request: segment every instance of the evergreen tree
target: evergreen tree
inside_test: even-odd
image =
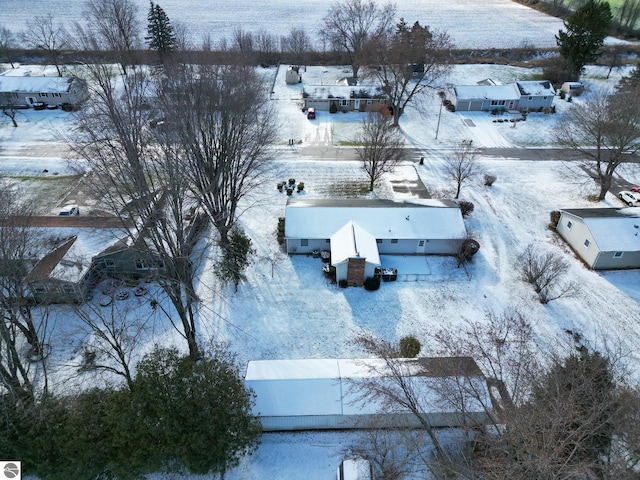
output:
[[[159,5],[150,2],[150,8],[148,16],[148,20],[147,35],[145,39],[149,48],[156,51],[159,55],[162,62],[168,54],[175,50],[177,41],[174,29],[167,15]]]
[[[559,31],[556,40],[561,56],[569,62],[572,70],[572,80],[578,80],[587,63],[592,62],[598,57],[605,38],[610,33],[612,18],[610,6],[606,1],[588,0],[584,5],[576,10],[564,23],[565,31]]]
[[[251,239],[238,227],[234,226],[229,233],[229,243],[225,246],[222,258],[217,264],[217,274],[220,279],[227,282],[233,281],[236,292],[240,281],[246,279],[244,272],[251,262],[250,257],[255,251],[251,246]]]

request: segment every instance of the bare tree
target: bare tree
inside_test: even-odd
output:
[[[307,63],[308,54],[312,49],[312,43],[310,38],[304,29],[299,27],[293,27],[287,36],[282,36],[280,42],[282,51],[291,54],[291,60],[295,63],[302,65]]]
[[[206,211],[219,233],[222,246],[228,245],[228,233],[237,220],[240,201],[248,198],[265,180],[265,173],[271,166],[272,153],[268,147],[273,141],[275,133],[274,115],[263,85],[253,68],[240,66],[202,66],[193,71],[191,66],[186,66],[180,71],[175,73],[167,85],[168,91],[164,96],[165,101],[164,110],[170,117],[170,127],[183,160],[181,174],[186,177],[198,204]]]
[[[352,68],[353,76],[357,79],[360,68],[364,63],[365,47],[371,38],[379,36],[388,30],[394,20],[396,10],[393,4],[387,3],[380,7],[372,0],[342,0],[333,4],[324,18],[324,28],[322,33],[336,49],[346,51]]]
[[[20,34],[20,38],[25,44],[29,48],[42,51],[50,63],[55,66],[59,76],[63,75],[60,67],[63,54],[65,49],[69,47],[68,38],[68,34],[62,24],[56,21],[52,13],[45,16],[35,16],[33,20],[27,21],[25,30]]]
[[[138,5],[131,0],[86,0],[85,13],[88,25],[88,30],[97,41],[97,45],[102,49],[111,51],[116,54],[124,74],[128,73],[126,68],[133,63],[134,50],[141,48],[140,32],[142,28],[139,18]]]
[[[478,162],[478,149],[472,145],[472,140],[463,140],[456,146],[451,155],[445,158],[444,172],[447,177],[455,183],[456,187],[455,199],[458,200],[463,184],[478,177],[484,172]]]
[[[196,206],[190,194],[183,159],[173,145],[172,135],[162,128],[151,129],[157,113],[147,107],[153,92],[152,83],[143,69],[136,69],[125,77],[120,77],[123,84],[117,84],[109,65],[95,65],[90,67],[92,91],[92,101],[79,115],[77,136],[71,139],[73,148],[87,160],[95,180],[88,183],[95,189],[94,196],[101,199],[106,209],[123,220],[123,229],[137,248],[157,257],[164,266],[156,278],[174,308],[181,325],[175,327],[186,339],[191,357],[197,359],[199,355],[195,324],[195,304],[197,300],[194,285],[193,231],[189,227],[193,218],[192,209]],[[174,314],[167,310],[168,317],[173,321]]]
[[[266,30],[262,29],[255,33],[254,38],[255,49],[257,50],[257,60],[260,65],[264,66],[276,64],[278,61],[278,53],[280,49],[279,44],[279,37],[269,33]]]
[[[567,274],[569,270],[569,263],[560,255],[554,252],[543,252],[537,247],[530,243],[525,249],[518,259],[518,263],[524,280],[532,285],[539,298],[541,303],[546,304],[553,300],[563,297],[569,297],[575,295],[579,290],[579,286],[575,282],[566,280]]]
[[[16,46],[15,41],[15,36],[12,31],[5,27],[0,27],[0,58],[10,62],[12,68],[14,68],[14,55],[10,52]]]
[[[565,114],[556,131],[556,141],[564,147],[574,151],[576,155],[585,160],[582,163],[585,170],[589,172],[599,185],[598,199],[602,201],[611,187],[613,176],[619,166],[635,160],[640,149],[640,89],[635,88],[614,94],[603,91],[592,92],[581,104],[574,103]]]
[[[636,26],[637,22],[640,17],[640,2],[637,0],[624,0],[621,6],[618,7],[615,13],[614,17],[617,21],[618,28],[624,33],[632,33]]]
[[[21,199],[21,193],[4,181],[0,193],[0,384],[10,393],[19,397],[30,397],[33,393],[33,387],[29,374],[29,361],[34,360],[42,360],[45,355],[43,342],[45,322],[38,322],[34,315],[34,305],[29,299],[29,294],[24,279],[36,259],[35,253],[38,249],[38,233],[33,230],[30,220],[34,212],[29,204]],[[24,355],[25,347],[28,347],[28,354]],[[22,216],[15,216],[18,211]]]
[[[433,88],[450,70],[450,51],[453,45],[447,33],[433,32],[417,23],[410,27],[401,19],[395,32],[383,30],[374,35],[366,50],[367,54],[367,62],[370,66],[366,73],[378,81],[391,101],[394,125],[398,125],[399,119],[407,105],[418,95],[429,88]]]
[[[375,184],[386,174],[392,171],[404,157],[404,140],[400,131],[392,126],[390,113],[386,109],[372,110],[362,122],[362,130],[356,141],[360,145],[357,149],[357,154],[362,163],[362,167],[369,179],[369,190],[373,191]]]
[[[243,30],[240,26],[233,29],[232,38],[232,49],[240,52],[241,59],[243,64],[251,65],[255,63],[255,45],[253,33]]]
[[[16,118],[18,111],[11,93],[0,93],[0,108],[2,111],[3,115],[7,117],[11,120],[13,127],[18,127],[18,122],[17,124]]]
[[[135,361],[136,352],[140,345],[150,319],[141,317],[127,308],[122,308],[115,302],[111,302],[108,309],[88,303],[74,309],[77,315],[87,328],[87,332],[91,337],[86,348],[96,356],[92,368],[110,372],[124,378],[128,386],[132,389],[133,381],[132,366]]]

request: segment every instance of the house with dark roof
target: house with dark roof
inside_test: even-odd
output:
[[[556,230],[561,236],[590,268],[597,270],[604,269],[631,269],[640,268],[640,208],[636,207],[628,208],[609,208],[565,209],[560,211],[561,215]]]
[[[482,111],[505,110],[534,111],[550,109],[555,95],[555,90],[550,81],[518,81],[504,85],[486,79],[475,85],[458,85],[454,87],[455,103],[455,111]]]

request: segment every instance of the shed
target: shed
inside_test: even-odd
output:
[[[640,268],[640,207],[608,208],[570,209],[561,210],[561,215],[556,229],[559,234],[584,261],[591,269],[631,269]]]
[[[298,359],[294,360],[268,360],[250,361],[247,366],[245,385],[256,393],[256,402],[252,412],[258,416],[265,431],[284,431],[318,429],[339,429],[401,427],[419,427],[420,423],[411,412],[398,405],[386,409],[382,402],[370,399],[362,399],[362,390],[357,386],[364,380],[392,382],[384,360],[376,359]],[[489,417],[487,410],[491,403],[486,381],[474,360],[468,357],[398,359],[406,381],[410,383],[420,400],[420,408],[433,427],[453,427],[488,423]],[[477,392],[477,396],[465,393],[455,400],[447,395],[454,387],[456,391]]]
[[[302,82],[302,78],[299,72],[299,65],[292,65],[287,68],[285,78],[286,84],[297,84]]]

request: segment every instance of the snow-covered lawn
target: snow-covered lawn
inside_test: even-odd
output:
[[[611,194],[602,204],[593,204],[587,199],[596,186],[584,183],[582,171],[559,160],[527,161],[514,158],[481,157],[483,168],[498,177],[493,187],[485,187],[479,178],[463,188],[462,197],[472,201],[476,209],[466,221],[469,232],[480,242],[481,250],[466,268],[457,268],[455,260],[445,257],[416,257],[409,260],[426,263],[427,278],[416,282],[387,282],[375,293],[359,288],[340,289],[322,276],[320,259],[283,254],[276,241],[277,219],[283,215],[287,196],[276,189],[277,181],[293,177],[305,183],[304,198],[338,197],[353,182],[365,181],[357,161],[334,160],[339,142],[352,138],[364,114],[354,113],[332,115],[319,111],[317,120],[307,120],[300,108],[299,86],[286,86],[279,70],[272,98],[279,114],[280,140],[274,151],[274,167],[263,189],[247,200],[254,205],[243,213],[239,221],[253,240],[257,255],[237,293],[219,284],[214,275],[215,247],[205,250],[197,287],[200,298],[198,332],[202,339],[227,342],[242,366],[250,359],[349,357],[361,356],[351,340],[362,331],[392,341],[411,333],[426,343],[429,332],[444,326],[454,330],[463,319],[480,319],[489,311],[520,310],[533,324],[541,350],[574,347],[566,330],[581,333],[585,345],[596,348],[615,345],[637,373],[640,336],[640,279],[637,271],[596,273],[587,269],[548,227],[550,210],[599,206],[622,206]],[[493,122],[493,116],[481,113],[466,114],[443,112],[437,141],[435,135],[440,103],[428,96],[409,108],[400,123],[409,145],[421,149],[424,165],[408,160],[369,196],[404,198],[393,191],[392,180],[421,180],[434,195],[449,196],[452,186],[441,174],[447,150],[463,139],[473,139],[476,145],[487,147],[548,146],[554,128],[568,104],[556,98],[556,115],[532,114],[515,128]],[[265,434],[258,452],[226,475],[231,479],[331,479],[352,433]],[[56,131],[71,126],[71,116],[57,112],[24,111],[17,129],[0,122],[0,172],[13,178],[47,176],[43,169],[71,175],[64,151],[57,142]],[[570,277],[582,287],[577,296],[540,305],[531,287],[520,279],[516,257],[530,243],[562,254],[571,264]],[[76,373],[87,334],[79,328],[69,307],[53,307],[50,322],[52,351],[49,372],[53,388],[97,381],[91,376]],[[134,297],[129,305],[137,318],[149,318],[149,331],[140,350],[148,349],[154,342],[184,344],[166,320],[144,300]],[[447,83],[472,82],[486,78],[507,82],[539,72],[500,66],[469,65],[456,67]],[[302,81],[334,81],[345,69],[309,67]],[[604,69],[588,68],[585,80],[589,86],[603,85]],[[624,170],[630,181],[639,179],[633,170]],[[275,68],[263,72],[266,78],[276,75]],[[626,71],[621,69],[611,76],[616,80]],[[296,139],[296,146],[288,146],[288,139]],[[411,269],[406,259],[400,268]],[[421,354],[431,354],[427,345]]]

